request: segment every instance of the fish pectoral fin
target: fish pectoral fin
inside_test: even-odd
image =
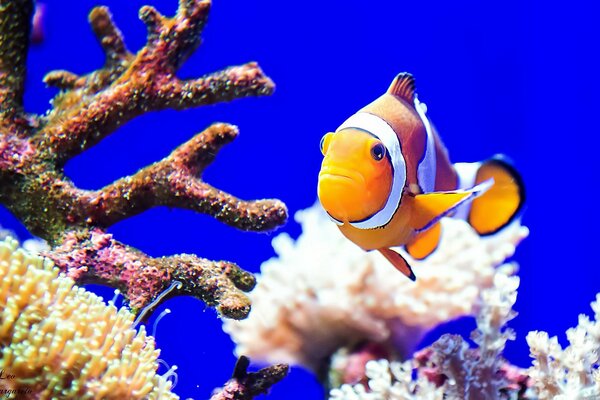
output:
[[[430,228],[442,218],[455,211],[458,207],[471,201],[480,196],[490,189],[494,183],[494,179],[489,179],[477,185],[470,189],[464,189],[452,191],[435,192],[417,195],[414,197],[413,204],[414,209],[412,213],[410,222],[413,228],[418,232],[424,231]]]
[[[429,256],[438,246],[441,236],[441,223],[437,222],[430,228],[417,234],[405,247],[408,253],[414,258],[418,260],[421,260]]]
[[[397,252],[389,248],[381,248],[377,250],[395,267],[395,268],[401,272],[411,280],[414,281],[417,279],[413,272],[412,269],[405,259]]]

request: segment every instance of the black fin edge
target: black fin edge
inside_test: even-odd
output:
[[[416,281],[416,275],[415,275],[412,267],[407,261],[405,257],[404,257],[398,252],[397,251],[390,248],[389,249],[389,250],[397,254],[404,262],[410,273],[410,275],[406,275],[404,274],[407,278],[414,282]]]
[[[398,253],[401,258],[404,259],[405,262],[408,269],[410,273],[410,275],[404,275],[409,279],[414,282],[416,281],[416,275],[415,275],[412,267],[406,260],[403,256]]]

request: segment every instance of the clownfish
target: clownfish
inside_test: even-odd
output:
[[[478,163],[450,163],[447,151],[426,114],[426,106],[419,101],[415,92],[415,80],[410,73],[401,73],[393,81],[386,93],[354,114],[333,132],[327,133],[321,140],[321,151],[324,156],[318,179],[318,195],[321,205],[346,237],[366,251],[377,250],[399,270],[412,280],[416,279],[412,269],[403,256],[390,247],[403,246],[414,259],[424,259],[436,249],[441,235],[440,219],[446,216],[466,219],[478,234],[483,236],[493,234],[509,224],[520,214],[525,198],[523,182],[517,171],[501,155]]]

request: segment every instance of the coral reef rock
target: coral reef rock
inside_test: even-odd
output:
[[[215,262],[189,255],[154,258],[115,240],[105,231],[117,222],[158,206],[182,208],[210,215],[231,226],[248,231],[269,231],[284,223],[287,217],[286,205],[277,200],[243,201],[204,182],[201,176],[222,146],[232,141],[238,134],[237,127],[226,124],[214,124],[173,151],[168,157],[98,190],[86,190],[76,187],[63,171],[67,161],[95,145],[132,119],[145,113],[167,109],[181,110],[251,96],[267,95],[273,92],[274,84],[254,62],[228,68],[196,79],[183,80],[177,77],[176,72],[201,43],[200,35],[206,23],[211,3],[207,0],[180,0],[176,16],[166,17],[150,6],[142,7],[139,16],[147,28],[147,42],[136,54],[130,52],[107,7],[95,7],[89,15],[90,24],[105,55],[105,62],[102,68],[82,76],[66,71],[48,72],[45,83],[60,90],[52,101],[52,108],[44,115],[28,114],[23,108],[27,56],[34,8],[32,0],[2,1],[0,8],[0,203],[10,210],[33,234],[47,241],[51,248],[43,254],[54,261],[56,266],[79,283],[100,283],[119,289],[134,312],[176,295],[191,295],[203,300],[224,316],[239,319],[247,317],[251,304],[243,292],[251,290],[255,284],[254,277],[234,264],[222,261]],[[174,283],[180,282],[168,296],[159,296]]]
[[[256,372],[247,372],[250,362],[247,357],[241,356],[236,364],[232,378],[220,389],[215,390],[210,400],[250,400],[259,395],[267,393],[271,386],[283,379],[289,373],[289,366],[285,364],[279,364],[264,368]]]
[[[302,365],[319,373],[338,350],[365,342],[383,344],[384,349],[391,349],[400,360],[410,356],[426,332],[439,324],[464,315],[473,315],[477,308],[481,290],[491,286],[496,267],[514,253],[516,245],[528,234],[528,230],[517,222],[498,235],[482,240],[465,221],[450,219],[443,219],[443,236],[437,251],[424,261],[413,260],[405,254],[418,278],[413,283],[397,271],[379,254],[374,252],[366,253],[345,238],[318,205],[295,214],[302,227],[302,235],[295,241],[285,234],[278,235],[272,243],[279,257],[264,262],[256,289],[251,294],[253,309],[248,319],[241,321],[225,321],[224,328],[237,344],[236,352],[264,362],[286,362]]]

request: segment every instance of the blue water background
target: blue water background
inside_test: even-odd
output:
[[[209,183],[244,199],[271,197],[283,199],[292,214],[315,203],[316,179],[320,162],[319,139],[356,110],[382,93],[397,72],[410,71],[416,76],[420,98],[428,104],[430,114],[449,150],[453,161],[477,161],[501,152],[511,156],[527,183],[528,199],[524,221],[531,229],[531,235],[519,248],[515,258],[521,265],[521,286],[516,308],[520,314],[511,325],[519,335],[505,350],[509,360],[524,367],[530,364],[525,332],[541,328],[565,341],[564,330],[576,324],[578,313],[590,313],[589,304],[600,290],[597,255],[598,200],[598,116],[600,80],[598,14],[591,2],[505,1],[500,2],[458,1],[329,1],[312,2],[264,1],[215,1],[202,46],[180,71],[180,77],[195,77],[231,65],[256,60],[278,85],[273,97],[245,99],[189,111],[150,113],[132,121],[94,148],[70,161],[65,170],[81,188],[96,189],[166,156],[170,151],[216,120],[239,125],[242,135],[222,151],[204,175]],[[262,261],[274,255],[270,243],[274,235],[239,232],[208,217],[187,211],[158,208],[119,223],[110,230],[116,238],[155,256],[186,252],[209,258],[230,260],[256,273]],[[221,328],[215,312],[193,298],[177,298],[160,307],[174,311],[159,323],[156,334],[162,360],[179,365],[179,383],[175,391],[184,398],[204,399],[230,376],[234,364],[233,345]],[[54,92],[44,87],[42,77],[50,70],[65,69],[82,74],[101,66],[104,58],[87,24],[87,13],[98,1],[47,1],[46,40],[30,52],[26,102],[28,111],[44,113]],[[107,1],[132,51],[145,44],[145,27],[137,18],[137,10],[148,1]],[[272,399],[320,399],[323,393],[314,377],[298,368],[272,391]],[[449,324],[428,337],[429,342],[445,331],[467,334],[475,324],[469,320]],[[151,3],[167,15],[175,12],[176,0],[156,0]],[[0,222],[26,236],[25,230],[3,209]],[[300,228],[292,220],[281,230],[297,237]]]

